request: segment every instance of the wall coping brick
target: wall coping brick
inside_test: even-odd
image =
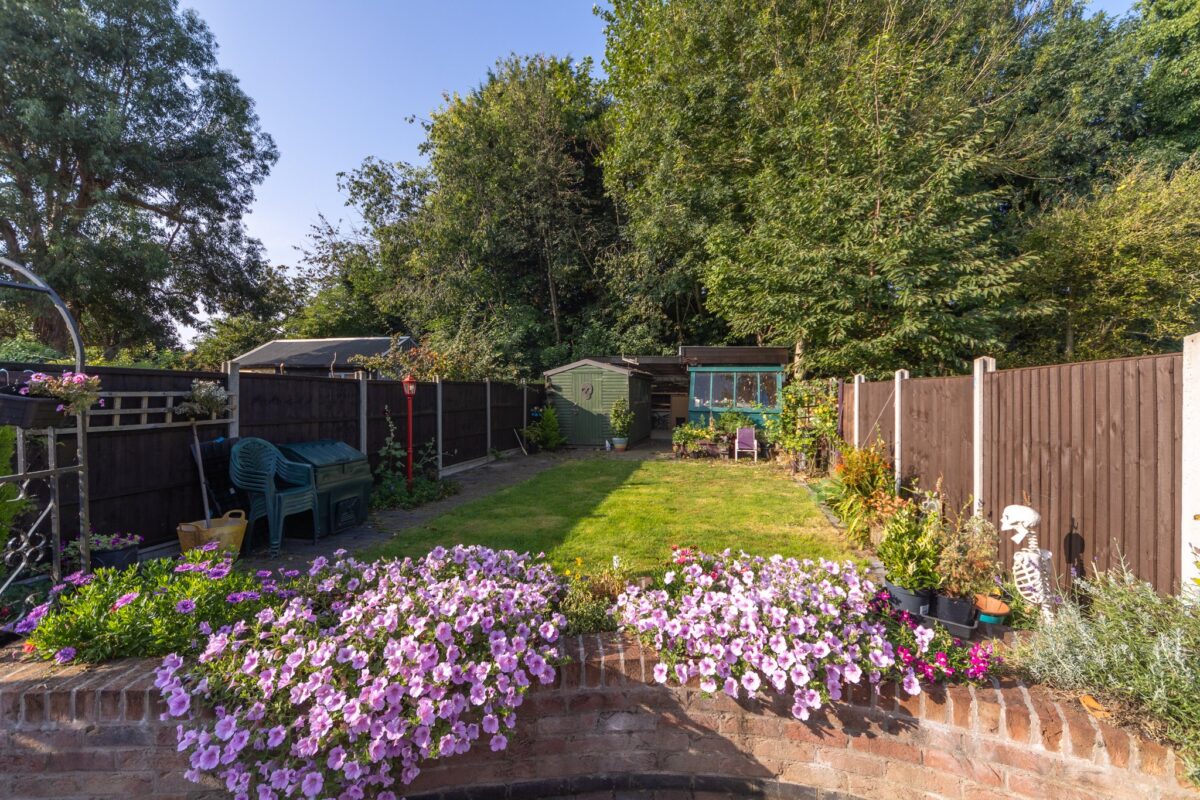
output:
[[[697,686],[665,687],[650,678],[655,656],[632,638],[617,633],[563,638],[559,651],[568,658],[553,685],[533,688],[520,710],[508,750],[495,754],[483,748],[427,767],[407,793],[410,800],[529,797],[648,798],[737,797],[826,800],[880,800],[905,797],[1102,799],[1107,800],[1196,800],[1200,793],[1184,781],[1182,762],[1171,749],[1097,720],[1076,703],[1060,702],[1046,688],[1007,681],[969,687],[931,687],[912,699],[890,684],[876,694],[856,687],[847,699],[804,723],[791,718],[788,702],[762,694],[753,700],[703,696]],[[197,786],[182,779],[185,757],[175,751],[175,723],[159,720],[163,707],[152,684],[158,661],[129,659],[94,667],[54,665],[26,660],[12,647],[0,650],[0,796],[7,798],[196,798],[225,796],[214,785]]]

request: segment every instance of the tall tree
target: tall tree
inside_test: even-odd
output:
[[[1021,263],[1003,252],[992,231],[1000,196],[985,180],[1005,152],[999,115],[1006,92],[1004,67],[1030,23],[1028,10],[1008,2],[934,3],[899,0],[790,3],[753,0],[716,4],[693,0],[618,0],[609,16],[609,64],[618,117],[611,162],[628,183],[626,193],[635,228],[649,225],[674,244],[677,259],[706,281],[706,305],[726,319],[734,333],[766,343],[796,343],[802,367],[819,372],[886,371],[902,366],[930,373],[960,368],[971,355],[996,346],[996,321]]]
[[[1038,268],[1028,274],[1021,290],[1028,297],[1052,299],[1057,312],[1034,327],[1016,327],[1007,359],[1010,363],[1041,363],[1117,357],[1177,350],[1183,337],[1195,331],[1200,317],[1200,156],[1194,157],[1173,171],[1158,165],[1134,162],[1113,170],[1112,182],[1099,182],[1089,196],[1068,199],[1036,218],[1022,245],[1038,258]]]
[[[263,299],[261,287],[266,268],[258,242],[246,237],[241,218],[278,154],[270,137],[261,131],[252,103],[232,75],[218,66],[213,35],[193,11],[179,11],[175,0],[0,0],[0,245],[6,255],[34,266],[59,292],[83,323],[87,340],[115,347],[130,342],[173,340],[173,322],[194,323],[197,311],[255,312]],[[37,321],[46,334],[55,337],[48,313]]]

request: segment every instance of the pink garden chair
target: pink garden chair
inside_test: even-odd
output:
[[[734,448],[735,462],[741,452],[753,453],[754,461],[757,462],[758,454],[758,444],[756,438],[756,427],[738,427]]]

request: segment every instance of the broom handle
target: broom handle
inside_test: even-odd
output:
[[[192,430],[195,447],[193,452],[200,476],[200,481],[202,492],[202,498],[205,516],[205,528],[211,528],[211,512],[208,497],[208,490],[206,476],[202,461],[197,425],[193,422],[192,426]]]

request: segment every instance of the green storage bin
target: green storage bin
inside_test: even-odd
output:
[[[367,456],[344,442],[336,440],[317,440],[278,446],[288,459],[312,466],[318,499],[317,528],[313,537],[323,537],[365,522],[368,513],[373,480]]]

